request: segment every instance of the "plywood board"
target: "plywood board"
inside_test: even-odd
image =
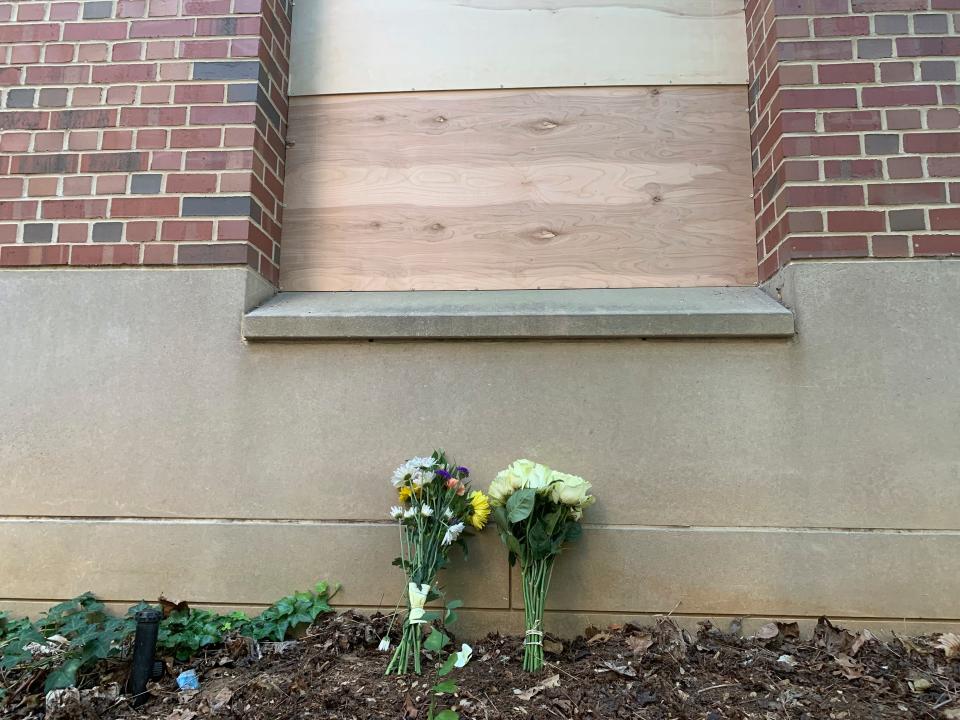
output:
[[[291,65],[291,95],[462,89],[667,84],[745,84],[747,80],[746,39],[742,0],[310,0],[296,5],[293,26]]]
[[[741,88],[669,87],[488,91],[293,98],[291,107],[281,283],[287,290],[361,290],[486,289],[734,285],[755,284],[756,271],[745,90]]]

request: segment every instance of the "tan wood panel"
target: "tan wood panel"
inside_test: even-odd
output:
[[[492,289],[720,285],[743,285],[756,283],[747,122],[744,88],[668,87],[474,91],[293,98],[291,109],[283,249],[282,286],[290,290]]]
[[[291,95],[495,88],[672,84],[743,84],[747,82],[746,35],[742,0],[310,0],[296,5],[293,27],[291,62]]]

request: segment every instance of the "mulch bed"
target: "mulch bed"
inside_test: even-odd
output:
[[[770,624],[748,639],[704,623],[694,635],[682,630],[669,618],[661,618],[653,628],[627,625],[587,629],[584,636],[568,643],[547,642],[548,666],[536,677],[521,672],[522,639],[492,635],[474,645],[473,661],[452,676],[461,687],[456,697],[447,696],[439,707],[454,707],[464,720],[618,718],[772,719],[960,718],[960,657],[947,657],[941,637],[878,639],[867,633],[849,633],[822,618],[812,638],[801,639],[795,624]],[[202,720],[206,718],[369,720],[427,720],[429,677],[383,677],[388,656],[376,649],[389,621],[383,616],[366,617],[350,612],[320,620],[299,641],[255,647],[239,638],[191,662],[201,679],[201,691],[178,692],[174,678],[180,667],[152,687],[152,700],[137,710],[121,702],[56,714],[60,718],[146,718],[168,720]]]

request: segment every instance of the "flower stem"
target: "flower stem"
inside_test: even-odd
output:
[[[534,673],[542,669],[544,661],[543,642],[545,602],[552,574],[553,556],[530,562],[521,567],[524,597],[525,619],[524,653],[523,670]]]

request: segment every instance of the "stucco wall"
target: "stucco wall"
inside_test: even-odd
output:
[[[257,605],[322,578],[343,582],[340,605],[393,607],[402,579],[393,567],[397,533],[384,517],[392,498],[388,474],[403,458],[441,445],[472,470],[482,487],[513,458],[526,455],[591,479],[599,499],[582,542],[559,562],[551,599],[555,628],[572,633],[585,619],[671,611],[685,618],[735,615],[811,617],[824,613],[880,626],[895,619],[954,621],[960,592],[960,334],[960,263],[940,260],[792,263],[770,285],[797,314],[798,334],[793,340],[689,341],[244,343],[238,330],[242,311],[270,294],[268,286],[248,269],[10,270],[0,275],[0,605],[30,610],[88,589],[121,603],[166,595],[219,605]],[[450,591],[479,612],[466,614],[475,630],[517,625],[519,597],[494,532],[487,532],[450,580]]]

